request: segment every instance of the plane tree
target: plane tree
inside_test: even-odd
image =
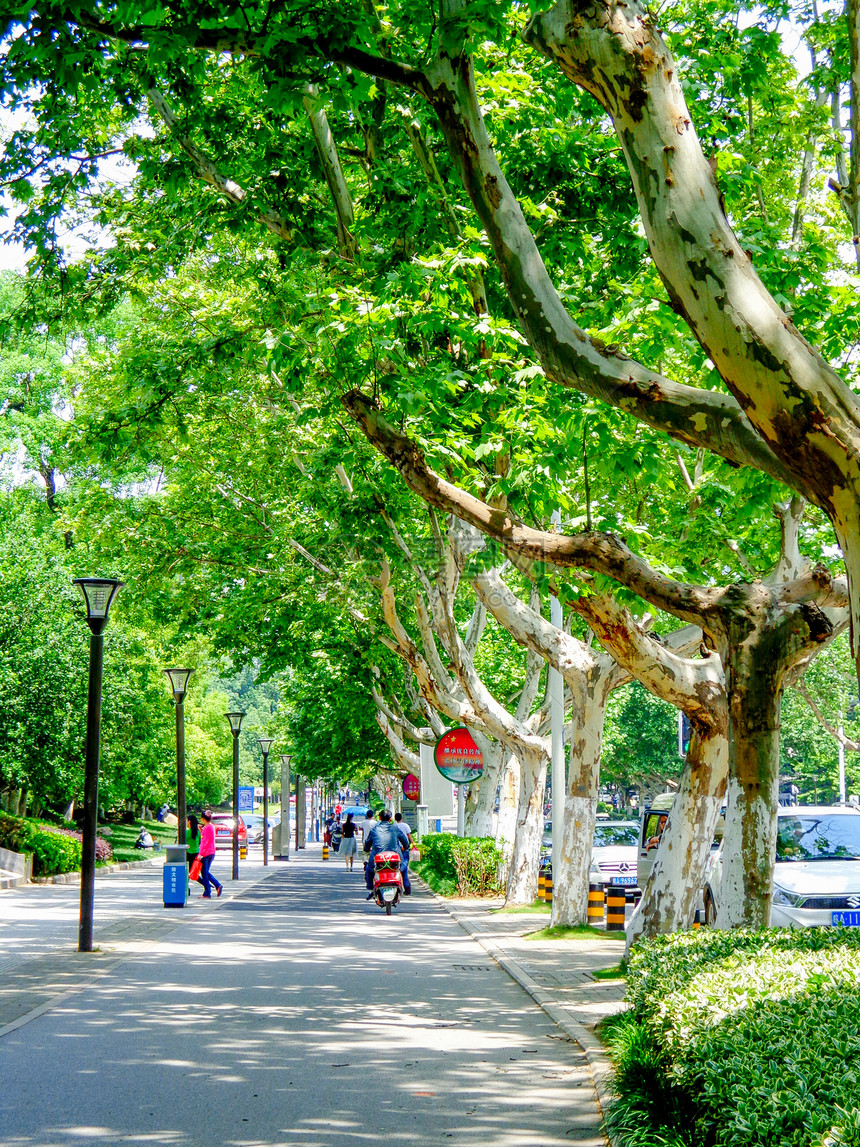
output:
[[[3,83],[34,117],[13,138],[5,168],[26,208],[19,228],[41,241],[44,256],[53,254],[36,207],[60,203],[69,185],[83,193],[100,156],[118,145],[148,99],[172,136],[208,121],[203,92],[220,91],[219,113],[225,114],[223,160],[234,165],[227,175],[207,169],[183,135],[178,141],[200,179],[282,241],[305,240],[301,170],[288,146],[278,152],[292,161],[263,175],[250,160],[273,155],[275,128],[260,111],[274,108],[291,113],[324,91],[336,102],[359,104],[366,163],[373,153],[373,109],[396,88],[431,111],[498,265],[507,302],[548,379],[618,407],[685,444],[704,447],[739,465],[756,466],[819,505],[832,522],[844,553],[855,619],[860,618],[860,514],[858,510],[857,405],[835,366],[807,340],[754,267],[753,253],[732,228],[712,166],[703,151],[683,89],[684,76],[665,39],[641,5],[603,2],[585,11],[564,0],[538,13],[521,29],[525,42],[593,100],[611,120],[627,168],[648,248],[669,303],[689,331],[724,390],[690,385],[595,337],[578,324],[540,252],[488,132],[476,82],[476,68],[493,66],[475,54],[475,43],[500,41],[517,23],[504,7],[445,0],[436,22],[429,12],[394,7],[381,16],[371,7],[303,9],[224,5],[219,11],[165,5],[154,13],[133,2],[105,7],[94,1],[72,7],[59,3],[21,11],[6,54]],[[837,104],[854,86],[858,14],[849,4],[844,28],[850,51],[830,53],[828,66],[837,76]],[[852,131],[845,184],[837,182],[839,201],[851,215],[860,169]],[[158,98],[184,98],[183,115],[173,124],[158,109]],[[143,140],[128,148],[150,170],[161,156]],[[749,106],[765,102],[754,72],[747,82]],[[265,147],[242,149],[250,129],[265,138]],[[38,198],[28,174],[41,167],[43,178]],[[75,151],[89,131],[102,145]],[[722,27],[724,12],[714,5],[710,21]],[[306,220],[311,231],[319,224],[319,211]],[[272,205],[276,192],[285,209]]]

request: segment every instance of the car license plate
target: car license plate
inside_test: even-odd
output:
[[[631,876],[620,876],[616,877],[610,878],[610,882],[617,885],[628,886],[634,886],[637,882],[637,877]]]
[[[832,917],[831,922],[834,926],[839,924],[851,927],[860,926],[860,911],[832,911]]]

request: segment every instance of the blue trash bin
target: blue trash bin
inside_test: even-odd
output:
[[[188,868],[186,858],[186,846],[183,844],[165,845],[166,858],[163,870],[163,899],[164,907],[186,907],[188,884]]]

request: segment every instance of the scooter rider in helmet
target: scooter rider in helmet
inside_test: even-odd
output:
[[[390,810],[383,810],[379,817],[379,821],[367,836],[364,842],[364,851],[369,854],[368,860],[365,866],[366,886],[369,893],[366,899],[372,899],[374,870],[373,857],[380,852],[391,851],[402,855],[404,845],[408,845],[408,837],[392,822]]]

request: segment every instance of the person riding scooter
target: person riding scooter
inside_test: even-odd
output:
[[[390,851],[402,855],[404,846],[408,846],[408,837],[392,823],[391,814],[388,810],[384,810],[380,815],[379,821],[368,834],[364,842],[364,851],[369,854],[365,868],[366,886],[368,890],[367,900],[373,899],[374,856],[380,853]]]

